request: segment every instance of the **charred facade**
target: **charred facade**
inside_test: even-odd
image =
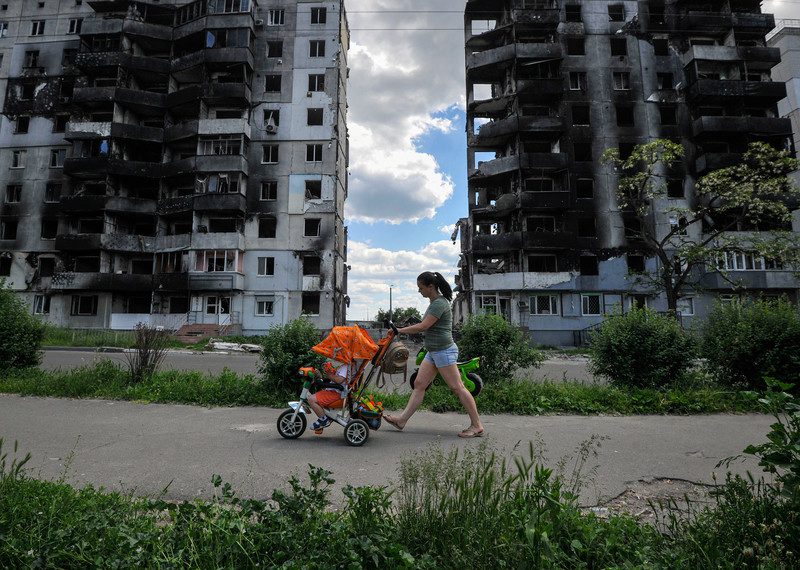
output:
[[[457,311],[460,316],[483,311],[496,312],[531,331],[537,342],[554,345],[576,345],[611,311],[642,305],[666,311],[666,297],[632,279],[632,273],[657,269],[657,260],[642,254],[628,231],[632,223],[616,204],[616,174],[599,160],[606,148],[618,148],[623,157],[637,144],[664,137],[681,143],[686,151],[685,162],[669,173],[668,196],[651,221],[666,234],[673,221],[666,208],[691,204],[695,181],[708,170],[732,164],[750,141],[762,140],[785,149],[791,142],[791,124],[777,115],[776,103],[787,94],[784,83],[771,81],[770,69],[780,61],[779,50],[765,46],[764,36],[774,25],[774,16],[761,13],[758,0],[713,0],[700,5],[684,0],[599,1],[595,0],[467,0],[465,15],[469,217],[459,221],[462,253],[458,283]],[[785,295],[797,302],[798,283],[789,268],[765,266],[764,260],[745,260],[747,253],[731,267],[746,281],[750,294]],[[703,317],[716,297],[732,295],[731,286],[710,268],[704,281],[705,293],[688,292],[678,307],[684,318]]]
[[[71,327],[129,329],[139,322],[168,325],[206,324],[250,334],[307,314],[320,329],[344,323],[346,307],[346,229],[342,220],[347,189],[346,56],[350,38],[343,3],[277,0],[264,7],[255,0],[89,0],[77,3],[12,1],[0,15],[4,123],[0,135],[0,190],[3,194],[0,275],[29,302],[32,311],[57,324]]]

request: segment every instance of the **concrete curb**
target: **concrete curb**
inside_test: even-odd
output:
[[[117,347],[74,347],[52,346],[42,347],[42,350],[49,351],[63,351],[86,352],[109,353],[125,353],[131,351],[132,349]],[[226,355],[231,353],[224,351],[199,351],[187,349],[168,349],[166,353],[175,354],[217,354]]]

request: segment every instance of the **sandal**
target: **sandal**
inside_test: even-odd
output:
[[[312,426],[312,429],[315,430],[323,429],[328,427],[332,424],[332,420],[326,416],[318,419]]]
[[[405,426],[402,426],[398,425],[398,419],[392,416],[383,416],[383,419],[392,426],[399,431],[402,431]]]
[[[484,428],[478,429],[470,427],[461,431],[458,435],[461,438],[471,438],[482,437],[484,433]]]

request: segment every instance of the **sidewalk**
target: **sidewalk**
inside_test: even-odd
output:
[[[423,452],[431,445],[471,447],[481,444],[481,440],[460,440],[455,434],[468,423],[465,414],[418,413],[401,433],[384,424],[361,449],[346,446],[340,427],[331,427],[320,437],[308,431],[296,441],[283,440],[274,428],[280,410],[265,408],[203,408],[181,405],[141,404],[111,401],[34,398],[0,394],[0,435],[5,441],[4,451],[18,441],[22,453],[32,453],[28,471],[40,478],[57,479],[67,468],[67,482],[79,486],[89,483],[115,490],[131,490],[140,495],[156,495],[168,486],[167,499],[213,496],[211,476],[218,473],[243,497],[266,498],[293,473],[304,474],[309,463],[332,470],[337,481],[334,499],[339,500],[341,485],[386,485],[396,478],[400,459],[413,452]],[[580,496],[583,504],[595,504],[652,479],[665,478],[707,483],[725,480],[724,469],[715,467],[720,460],[739,454],[749,444],[764,441],[772,420],[770,416],[750,415],[660,416],[484,416],[488,436],[482,440],[503,455],[527,453],[528,441],[544,440],[551,467],[563,456],[574,458],[576,448],[594,434],[606,437],[596,458],[590,457],[584,472],[598,465],[596,485],[584,487]],[[731,470],[742,475],[748,469],[761,476],[755,459],[733,463]]]

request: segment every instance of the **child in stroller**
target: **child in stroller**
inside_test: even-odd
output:
[[[339,409],[345,405],[346,387],[350,374],[350,365],[343,364],[337,368],[330,362],[326,362],[323,366],[323,372],[327,382],[323,383],[322,389],[308,396],[308,404],[318,417],[317,421],[312,425],[312,429],[317,432],[331,425],[334,420],[327,415],[325,409]]]

